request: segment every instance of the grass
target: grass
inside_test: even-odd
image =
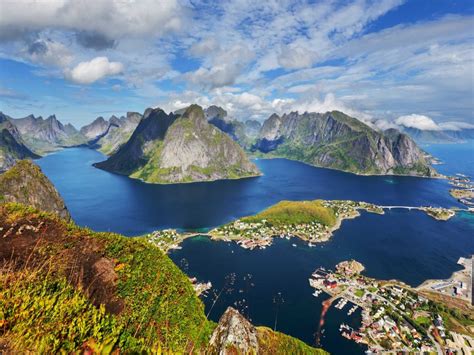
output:
[[[262,354],[297,354],[301,355],[306,354],[316,354],[323,355],[328,353],[323,350],[314,348],[299,340],[278,332],[275,332],[269,328],[265,327],[257,327],[259,348],[259,352]]]
[[[76,290],[62,277],[58,278],[42,273],[26,269],[19,272],[0,273],[0,338],[6,338],[11,347],[20,351],[24,349],[34,349],[37,353],[54,352],[72,352],[80,346],[89,342],[95,349],[104,351],[113,348],[118,341],[123,328],[112,316],[105,314],[105,307],[95,308],[81,291]]]
[[[336,222],[336,217],[333,209],[323,206],[319,200],[312,201],[282,201],[273,206],[270,207],[254,216],[246,217],[241,219],[243,222],[252,223],[260,222],[265,219],[270,224],[274,226],[291,225],[304,224],[313,222],[317,222],[330,227],[334,226]]]
[[[206,318],[203,304],[196,295],[189,280],[167,256],[141,238],[128,238],[110,233],[96,233],[61,220],[53,215],[37,211],[32,208],[17,204],[7,204],[2,207],[2,221],[11,225],[44,221],[50,230],[48,244],[40,244],[28,259],[35,267],[13,272],[0,269],[0,341],[5,339],[19,352],[42,348],[46,352],[54,352],[58,349],[65,349],[67,353],[72,349],[78,349],[86,342],[101,346],[112,342],[114,348],[133,352],[156,351],[160,350],[175,353],[186,352],[190,349],[204,350],[214,326]],[[78,267],[72,269],[63,266],[80,264],[80,260],[68,260],[67,255],[83,255],[85,262],[99,251],[106,259],[112,261],[117,278],[115,296],[123,303],[123,308],[116,314],[105,314],[103,309],[94,307],[81,288],[71,286],[65,281],[78,278],[89,270]],[[39,272],[38,262],[44,260],[49,265]],[[61,233],[56,242],[50,242],[52,233]]]
[[[354,295],[360,298],[364,296],[365,292],[365,291],[361,289],[357,289],[359,290],[356,290],[354,294],[356,294]]]

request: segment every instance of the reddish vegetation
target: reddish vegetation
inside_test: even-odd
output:
[[[18,270],[25,267],[30,268],[42,268],[51,272],[62,272],[75,287],[79,287],[85,291],[91,301],[96,305],[104,304],[108,312],[116,314],[122,310],[124,304],[116,295],[117,276],[114,269],[115,265],[114,261],[105,257],[103,251],[103,241],[72,229],[68,230],[65,224],[57,219],[42,219],[37,215],[33,214],[28,217],[20,217],[14,220],[7,218],[8,214],[4,213],[5,206],[1,206],[0,211],[0,268],[8,267]]]

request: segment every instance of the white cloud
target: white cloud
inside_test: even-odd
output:
[[[422,115],[414,114],[407,115],[398,117],[395,121],[396,124],[409,128],[414,128],[422,130],[440,130],[440,127],[429,117]]]
[[[81,62],[71,70],[66,71],[65,75],[69,79],[77,83],[82,84],[90,84],[107,76],[115,75],[121,73],[123,70],[123,65],[119,62],[110,62],[107,57],[97,57],[89,61]]]
[[[2,1],[0,15],[0,32],[23,33],[30,31],[40,31],[46,29],[62,29],[76,31],[86,31],[92,33],[96,32],[110,39],[119,39],[124,36],[159,35],[171,31],[181,30],[187,11],[178,0],[155,1],[151,0],[130,1],[116,0],[98,0],[92,1],[61,0],[47,1],[21,0],[20,1]]]

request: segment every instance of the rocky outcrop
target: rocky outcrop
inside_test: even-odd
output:
[[[182,116],[167,114],[160,109],[147,110],[142,120],[132,135],[129,141],[107,160],[103,162],[95,164],[96,167],[126,175],[152,183],[176,183],[200,181],[210,181],[222,179],[233,179],[258,175],[259,171],[249,159],[241,148],[225,134],[207,122],[202,108],[196,105],[191,105]]]
[[[238,354],[316,354],[324,355],[328,353],[324,351],[310,346],[297,339],[281,333],[272,330],[266,327],[256,327],[252,324],[236,310],[230,306],[221,317],[217,326],[212,334],[206,353],[223,355]]]
[[[10,118],[10,122],[17,128],[24,142],[30,149],[36,153],[41,154],[53,151],[65,147],[73,146],[82,144],[86,142],[85,137],[81,134],[70,124],[65,126],[57,119],[55,115],[51,115],[46,119],[30,115],[26,117],[15,119]]]
[[[385,132],[379,132],[360,121],[341,112],[334,111],[322,114],[318,113],[307,113],[301,114],[294,112],[280,116],[274,114],[265,121],[260,131],[258,140],[253,146],[253,150],[272,155],[302,161],[312,165],[337,169],[360,174],[393,174],[427,176],[431,176],[435,174],[425,157],[425,153],[421,150],[411,138],[395,130],[389,130]]]
[[[20,160],[11,169],[0,175],[0,195],[2,202],[13,202],[31,206],[44,211],[55,213],[65,220],[70,220],[71,218],[63,200],[53,185],[36,164],[28,160]]]
[[[259,350],[258,346],[257,329],[235,309],[229,306],[221,317],[218,324],[213,333],[210,340],[210,352],[213,353],[222,355],[229,354],[257,354]]]

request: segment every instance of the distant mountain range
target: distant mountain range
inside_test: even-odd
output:
[[[136,112],[128,112],[126,115],[119,118],[112,116],[107,121],[103,117],[99,117],[90,124],[82,127],[80,131],[87,139],[90,146],[97,149],[106,155],[110,155],[116,152],[120,146],[127,142],[143,117],[142,115]]]
[[[442,143],[457,143],[464,142],[470,140],[474,140],[474,129],[445,130],[422,130],[415,128],[409,127],[411,128],[402,127],[402,131],[412,137],[417,143],[424,144],[433,143],[431,144]]]
[[[201,107],[196,105],[191,105],[181,114],[167,114],[161,109],[147,109],[142,119],[126,144],[122,146],[104,162],[94,164],[98,168],[122,174],[148,182],[159,183],[170,183],[219,180],[220,179],[234,179],[261,174],[256,167],[248,158],[242,148],[227,135],[208,123]]]
[[[78,131],[70,124],[64,125],[53,115],[45,119],[31,115],[20,119],[14,119],[2,114],[2,122],[8,133],[2,133],[2,150],[4,166],[10,166],[15,160],[28,157],[33,158],[43,153],[64,147],[83,145],[99,150],[110,157],[106,161],[95,164],[98,168],[122,174],[149,182],[162,183],[205,181],[253,176],[258,175],[259,171],[246,155],[258,157],[281,157],[300,161],[316,166],[336,169],[359,174],[393,174],[423,176],[433,176],[437,174],[430,165],[430,159],[407,134],[391,129],[383,132],[376,130],[357,119],[337,111],[322,113],[302,113],[294,112],[280,116],[273,114],[261,124],[254,120],[240,121],[233,118],[221,107],[213,106],[203,109],[196,105],[168,114],[160,109],[148,108],[143,115],[132,111],[121,117],[111,116],[108,120],[99,117]],[[427,132],[410,129],[405,131],[421,142],[430,137]],[[451,139],[464,138],[459,133]],[[435,138],[440,139],[441,132]]]
[[[25,143],[31,150],[40,155],[65,147],[69,147],[84,144],[86,140],[81,133],[77,131],[75,127],[70,124],[63,125],[56,117],[54,114],[45,119],[31,115],[27,116],[27,117],[15,119],[8,117],[9,121],[16,127]]]

